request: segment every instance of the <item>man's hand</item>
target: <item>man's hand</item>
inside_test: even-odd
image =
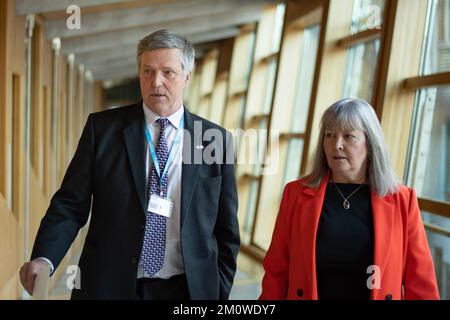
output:
[[[42,268],[49,264],[47,261],[41,258],[37,258],[27,263],[26,263],[21,267],[19,275],[20,275],[20,279],[21,283],[27,292],[31,295],[33,294],[34,284],[36,276],[40,271]]]

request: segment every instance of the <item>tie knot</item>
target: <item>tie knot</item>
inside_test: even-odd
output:
[[[160,124],[161,128],[161,132],[164,132],[166,128],[167,127],[169,122],[167,118],[160,118],[156,121]]]

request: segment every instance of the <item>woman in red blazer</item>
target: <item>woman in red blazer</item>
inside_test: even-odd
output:
[[[381,127],[373,109],[365,100],[343,99],[334,104],[323,114],[313,170],[306,178],[289,183],[285,188],[270,247],[264,260],[265,275],[263,279],[261,299],[439,299],[434,267],[414,190],[401,185],[390,167]]]

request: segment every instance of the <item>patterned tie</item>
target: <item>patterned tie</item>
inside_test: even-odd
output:
[[[150,276],[154,276],[162,267],[164,261],[166,232],[166,217],[155,213],[147,212],[146,217],[146,224],[143,245],[141,253],[141,264],[145,272]],[[159,137],[157,142],[156,153],[160,170],[160,174],[162,174],[168,157],[168,148],[164,133],[169,123],[166,118],[160,118],[156,121],[160,124],[161,129]],[[167,197],[168,173],[166,173],[160,187],[159,178],[154,163],[153,163],[149,181],[148,196],[148,200],[150,199],[150,195],[154,194],[160,196]]]

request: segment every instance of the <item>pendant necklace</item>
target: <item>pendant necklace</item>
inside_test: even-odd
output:
[[[349,208],[350,210],[350,204],[348,200],[351,196],[355,194],[363,185],[361,185],[352,192],[349,196],[345,197],[336,184],[333,182],[337,190],[344,200],[342,204],[343,204],[344,209],[348,210]]]

